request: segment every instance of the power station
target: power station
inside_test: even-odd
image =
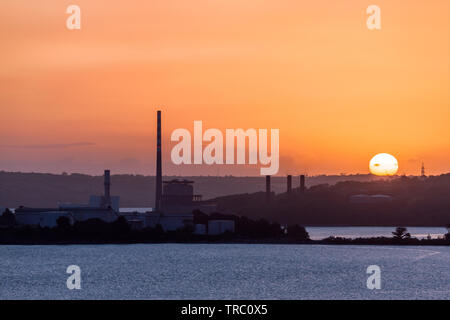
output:
[[[183,179],[178,179],[163,181],[162,160],[162,115],[159,109],[157,113],[156,152],[156,168],[154,209],[144,212],[137,211],[125,212],[120,212],[120,197],[111,195],[111,175],[110,170],[104,170],[104,190],[103,195],[91,195],[88,204],[62,204],[55,208],[34,208],[20,207],[15,210],[16,220],[20,225],[28,225],[44,227],[56,227],[58,218],[63,216],[68,218],[72,224],[78,221],[85,221],[91,219],[98,219],[111,223],[121,216],[125,218],[133,229],[153,228],[159,225],[166,231],[173,231],[185,228],[191,228],[200,233],[211,232],[234,231],[234,222],[225,220],[210,220],[207,225],[201,226],[194,225],[194,216],[193,211],[198,210],[207,214],[216,212],[217,204],[213,201],[202,201],[202,196],[194,193],[194,181]],[[266,200],[269,204],[272,199],[271,176],[266,176]],[[292,183],[292,175],[287,175],[287,194],[291,196],[293,192]],[[296,189],[302,194],[305,190],[305,175],[300,175],[300,187]]]
[[[216,211],[216,203],[212,201],[203,201],[201,195],[194,194],[193,181],[183,180],[177,180],[163,181],[162,164],[162,124],[161,111],[157,110],[156,158],[155,195],[154,207],[151,211],[143,212],[120,212],[120,197],[111,195],[111,179],[110,170],[104,170],[104,194],[101,196],[91,195],[88,204],[63,204],[55,208],[30,208],[21,206],[15,210],[17,224],[45,227],[55,227],[59,217],[63,216],[68,218],[71,223],[78,221],[85,221],[89,219],[100,219],[106,222],[113,222],[121,215],[127,220],[132,228],[139,229],[160,225],[165,231],[173,231],[187,227],[194,227],[193,210],[199,210],[207,214]],[[222,229],[214,226],[214,221],[210,221],[213,225],[212,229]],[[227,230],[232,231],[228,225]]]

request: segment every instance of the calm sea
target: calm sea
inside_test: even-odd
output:
[[[142,244],[138,245],[79,245],[57,246],[0,246],[0,299],[450,299],[450,247],[343,246],[299,245],[192,244]],[[81,290],[68,290],[66,286],[66,269],[70,264],[81,267]],[[366,270],[369,265],[378,265],[381,269],[381,290],[369,290],[366,286],[367,277]]]

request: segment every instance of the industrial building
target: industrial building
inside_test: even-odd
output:
[[[232,220],[212,220],[208,221],[208,235],[218,235],[222,234],[226,232],[234,233],[235,231],[235,222]]]
[[[170,181],[164,181],[163,191],[160,200],[159,210],[149,213],[146,225],[152,227],[160,224],[165,231],[172,231],[186,227],[193,227],[193,210],[199,210],[205,213],[213,213],[216,209],[216,203],[209,201],[202,201],[202,195],[194,195],[193,181],[175,179]]]
[[[160,224],[164,231],[173,231],[188,227],[194,227],[193,222],[194,218],[193,213],[194,210],[199,210],[205,213],[213,213],[216,209],[216,203],[209,201],[202,201],[202,195],[194,195],[193,181],[183,180],[179,180],[163,181],[162,176],[162,165],[161,120],[161,111],[157,111],[157,116],[156,167],[155,209],[147,214],[145,218],[145,226],[153,227]]]
[[[110,171],[105,169],[104,176],[104,196],[91,196],[89,204],[62,204],[56,208],[30,208],[21,206],[15,210],[15,218],[18,225],[27,225],[37,227],[47,227],[51,228],[57,226],[57,220],[63,216],[68,218],[72,225],[75,221],[85,221],[91,219],[99,219],[108,222],[113,222],[118,218],[119,200],[120,200],[118,196],[112,197],[110,195]]]
[[[58,217],[66,216],[72,224],[77,221],[85,221],[91,219],[100,219],[106,222],[112,222],[121,216],[125,218],[133,229],[140,229],[160,225],[164,231],[173,231],[185,228],[195,228],[199,234],[205,234],[206,226],[194,226],[193,210],[199,210],[205,213],[216,212],[216,203],[209,201],[203,201],[201,195],[194,194],[193,181],[179,180],[163,181],[162,176],[161,110],[157,112],[156,171],[155,205],[152,211],[144,212],[120,212],[120,197],[110,195],[111,182],[109,169],[104,171],[104,194],[100,196],[91,195],[88,204],[63,204],[56,208],[34,208],[20,207],[16,209],[16,220],[19,225],[25,225],[45,227],[53,227],[57,225]],[[234,232],[234,221],[225,222],[214,222],[207,228],[216,234],[227,231]]]

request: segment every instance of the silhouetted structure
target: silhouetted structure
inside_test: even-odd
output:
[[[190,213],[194,210],[200,210],[206,213],[210,213],[216,210],[216,203],[213,201],[202,201],[202,196],[198,194],[194,194],[194,189],[193,187],[194,181],[186,180],[174,179],[169,181],[164,181],[163,193],[161,200],[161,210],[164,214],[171,213]]]
[[[287,178],[287,192],[289,195],[292,191],[292,175],[288,175]]]
[[[104,173],[104,194],[102,206],[107,208],[111,206],[110,186],[110,170],[105,170]]]
[[[422,161],[421,171],[421,175],[422,177],[426,177],[424,164]]]
[[[266,178],[266,201],[269,202],[270,202],[271,194],[271,179],[270,175],[267,175]]]
[[[91,195],[89,198],[89,202],[88,206],[93,207],[100,207],[105,209],[112,208],[117,212],[119,212],[120,204],[120,196],[111,196],[111,191],[110,193],[111,185],[110,170],[104,170],[104,191],[103,195]],[[65,204],[65,205],[73,206],[78,207],[76,206],[82,207],[86,205],[75,205]]]
[[[300,175],[300,191],[302,194],[305,190],[305,175]]]
[[[411,238],[411,237],[410,233],[407,232],[407,228],[403,227],[397,227],[395,231],[393,232],[392,232],[394,240],[395,239],[400,240],[407,239]]]
[[[161,133],[161,112],[159,109],[157,112],[157,143],[156,176],[156,183],[155,204],[155,208],[157,211],[160,210],[160,204],[162,196],[162,166]]]
[[[132,219],[142,221],[142,225],[151,228],[161,227],[163,231],[170,231],[194,229],[193,218],[193,210],[200,210],[206,213],[214,212],[216,209],[216,203],[213,201],[202,201],[201,195],[194,195],[193,181],[175,179],[168,181],[164,181],[164,188],[162,178],[162,157],[161,142],[162,138],[161,127],[161,111],[157,111],[157,161],[155,197],[155,205],[154,210],[147,212],[143,215],[136,214]]]

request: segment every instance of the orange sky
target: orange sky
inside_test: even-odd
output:
[[[367,173],[370,157],[381,152],[392,153],[399,161],[399,173],[419,174],[422,159],[431,175],[449,171],[450,157],[450,0],[377,0],[373,1],[351,0],[306,1],[294,0],[193,0],[131,0],[127,1],[85,0],[2,0],[0,11],[0,119],[0,170],[52,172],[80,172],[101,174],[105,167],[115,172],[154,174],[155,115],[158,105],[163,111],[165,174],[214,174],[259,175],[259,167],[224,166],[216,167],[173,166],[170,162],[170,133],[177,128],[188,128],[192,133],[194,120],[202,120],[204,128],[280,128],[280,174],[305,172],[311,174]],[[66,7],[71,4],[80,5],[82,12],[82,30],[71,31],[66,28]],[[382,31],[369,31],[366,26],[366,7],[372,3],[381,7]]]

